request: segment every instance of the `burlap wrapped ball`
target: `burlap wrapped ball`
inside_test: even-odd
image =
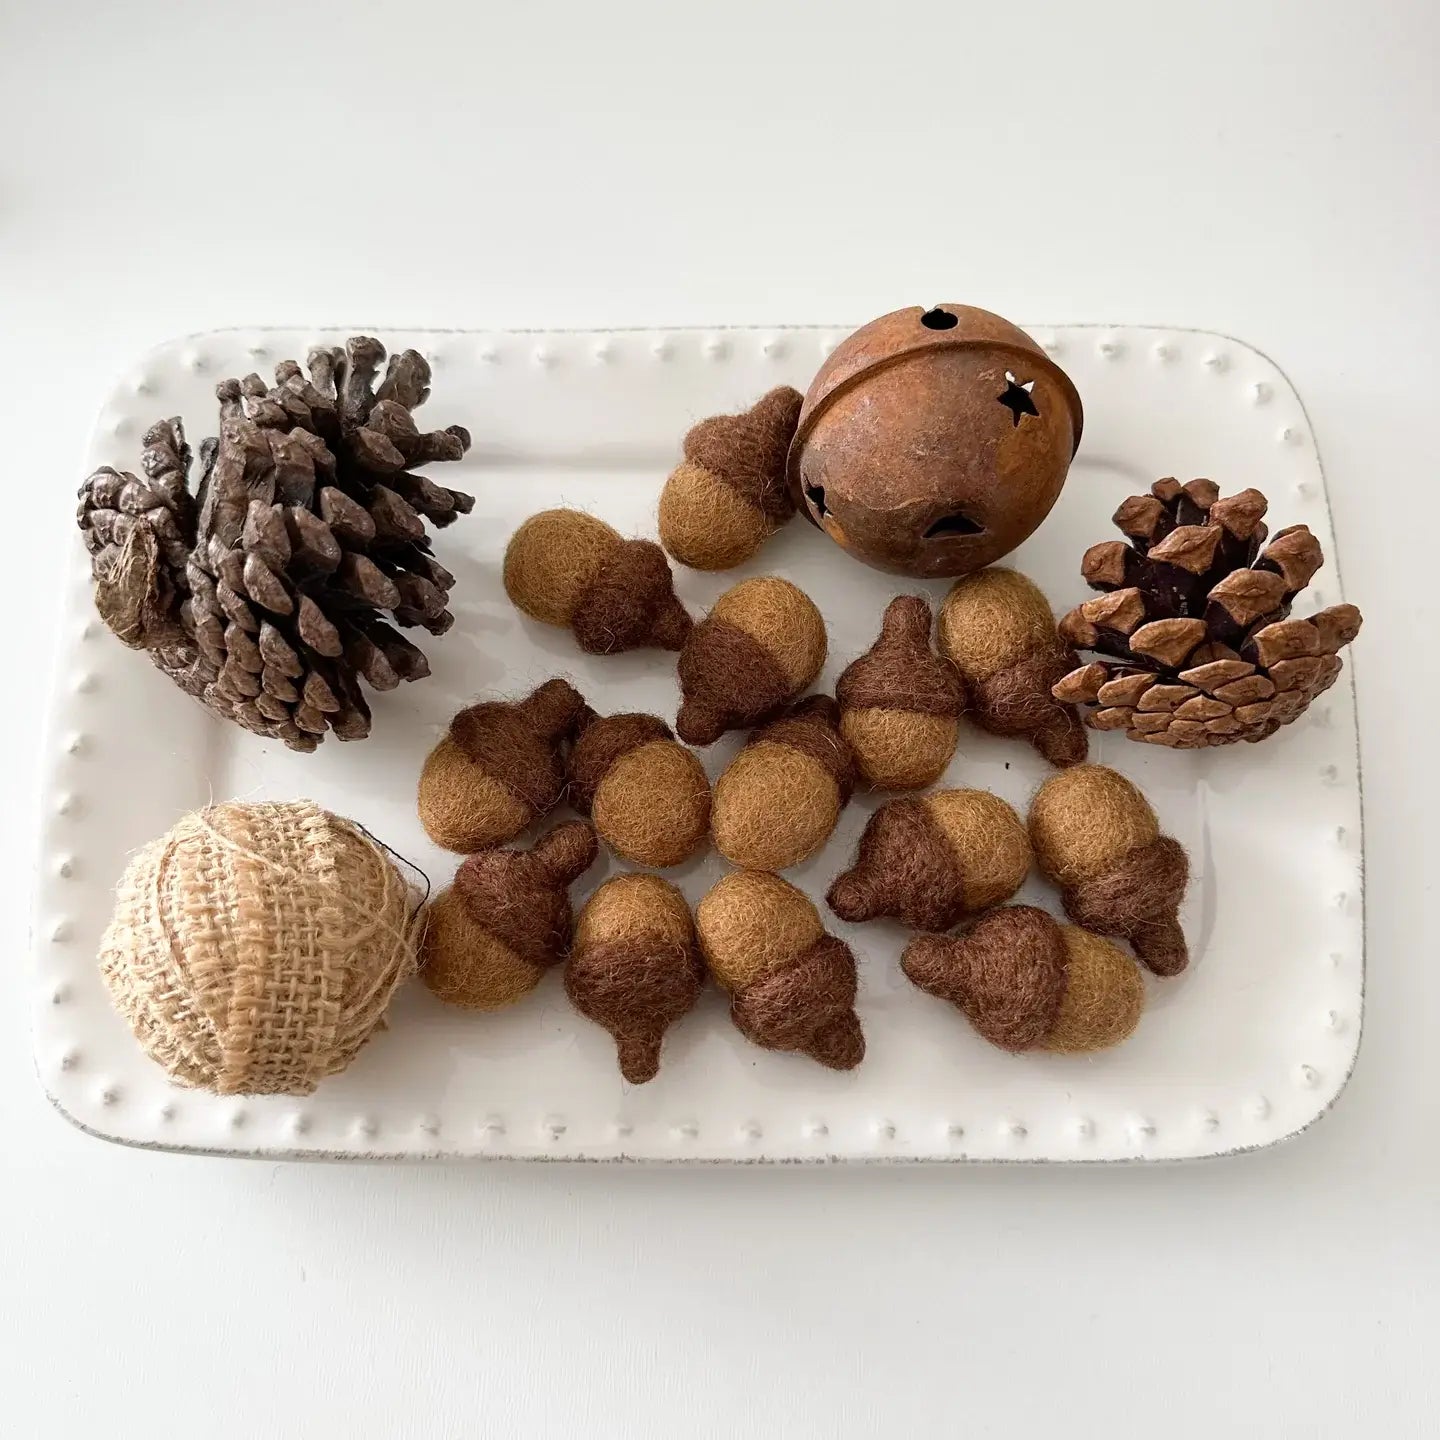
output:
[[[416,970],[417,903],[405,878],[382,847],[353,823],[307,802],[220,805],[190,814],[135,856],[118,885],[115,912],[100,945],[100,969],[113,1001],[147,1053],[181,1084],[222,1094],[309,1094],[323,1078],[342,1071],[379,1026],[394,990]]]

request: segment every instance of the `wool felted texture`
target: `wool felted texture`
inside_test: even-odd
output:
[[[832,1069],[851,1069],[864,1058],[864,1037],[854,1008],[858,986],[854,958],[846,944],[825,933],[815,906],[802,892],[774,874],[741,870],[724,876],[701,901],[696,912],[696,929],[708,971],[731,997],[733,1023],[753,1042],[765,1048],[803,1053]]]
[[[1177,841],[1160,833],[1155,813],[1141,792],[1126,778],[1106,767],[1086,764],[1050,777],[1035,795],[1029,811],[1029,831],[1042,871],[1061,888],[1067,916],[1086,929],[1127,939],[1143,963],[1157,975],[1176,975],[1188,965],[1188,950],[1177,916],[1189,879],[1188,856]]]
[[[441,847],[466,854],[507,842],[559,803],[565,783],[561,746],[586,709],[583,697],[566,680],[552,679],[518,702],[488,701],[462,709],[453,719],[447,734],[427,757],[420,778],[417,811],[428,836]]]
[[[1025,827],[1009,804],[987,791],[965,789],[940,791],[924,797],[892,799],[874,813],[862,833],[854,866],[835,879],[826,897],[832,911],[851,924],[891,917],[910,928],[929,931],[947,931],[965,917],[1012,897],[1028,875],[1033,859]]]
[[[1054,699],[1051,688],[1078,664],[1078,657],[1058,636],[1050,607],[1041,591],[1024,574],[1001,567],[990,567],[958,580],[942,605],[939,624],[940,649],[960,671],[969,692],[971,718],[987,732],[1026,739],[1051,763],[1061,767],[1082,762],[1088,753],[1088,736],[1074,707]]]
[[[620,1072],[632,1084],[645,1083],[657,1075],[665,1030],[692,1008],[703,986],[704,973],[688,905],[676,887],[654,875],[628,874],[613,877],[596,890],[576,920],[574,945],[564,971],[565,989],[576,1009],[614,1035]]]
[[[745,413],[710,417],[696,424],[685,436],[682,463],[669,476],[660,496],[658,518],[661,543],[674,558],[689,567],[711,571],[729,569],[745,561],[795,513],[794,501],[786,480],[786,458],[804,397],[792,387],[782,386],[767,393]]]
[[[1078,927],[1062,925],[1034,906],[1009,906],[989,911],[960,936],[924,935],[911,940],[902,957],[902,969],[916,986],[957,1006],[987,1041],[1010,1051],[1044,1049],[1061,1053],[1087,1053],[1118,1044],[1134,1031],[1144,1006],[1144,986],[1137,966],[1113,944]]]
[[[809,597],[785,579],[769,576],[745,580],[723,593],[707,616],[693,629],[681,652],[678,668],[683,698],[675,729],[688,744],[708,745],[728,730],[755,725],[773,716],[816,680],[827,655],[827,639],[823,618]]]
[[[307,802],[219,805],[195,812],[135,855],[118,885],[115,909],[98,952],[101,975],[114,1003],[148,1054],[178,1083],[223,1094],[308,1094],[323,1079],[344,1069],[378,1027],[396,987],[416,970],[417,906],[406,881],[381,846],[351,822]]]
[[[602,655],[651,646],[679,651],[691,629],[692,620],[675,595],[669,565],[661,548],[650,541],[627,540],[599,518],[575,510],[553,509],[531,516],[516,530],[507,547],[503,570],[504,587],[513,604],[527,615],[544,623],[570,628],[583,651]]]
[[[603,718],[591,715],[583,722],[569,758],[570,796],[577,809],[590,816],[600,836],[615,853],[633,863],[661,868],[680,864],[695,854],[705,841],[711,813],[711,790],[706,772],[694,753],[676,741],[669,727],[657,717],[641,714],[621,714]]]
[[[839,732],[839,706],[827,696],[815,695],[793,703],[780,717],[755,731],[716,783],[711,827],[717,848],[732,864],[743,868],[774,871],[798,864],[817,852],[828,840],[854,788],[854,768],[849,745]]]
[[[489,850],[470,856],[458,870],[452,886],[432,902],[422,952],[421,978],[439,999],[466,1009],[495,1010],[520,999],[534,988],[547,968],[562,961],[570,945],[573,919],[567,887],[594,862],[597,849],[594,830],[582,820],[556,826],[527,850]]]
[[[869,651],[847,666],[837,682],[836,697],[841,709],[841,732],[851,746],[860,777],[872,788],[888,791],[922,789],[936,781],[950,763],[958,743],[959,718],[968,703],[964,685],[956,667],[931,649],[932,609],[923,596],[897,596],[886,608],[879,637]]]

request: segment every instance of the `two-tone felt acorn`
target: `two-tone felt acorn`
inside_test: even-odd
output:
[[[722,878],[701,901],[696,911],[696,928],[707,969],[731,998],[733,1023],[754,1043],[768,1049],[803,1053],[832,1069],[845,1070],[860,1064],[866,1046],[856,1009],[857,977],[854,956],[842,941],[826,934],[814,904],[800,891],[776,875],[755,871],[734,871]]]
[[[448,732],[427,756],[419,782],[417,811],[428,836],[443,848],[466,854],[508,842],[557,805],[566,786],[561,747],[586,709],[583,697],[567,681],[552,678],[520,701],[487,701],[461,709],[452,720]]]
[[[451,886],[431,902],[421,956],[421,978],[440,1000],[468,1009],[496,1010],[521,999],[537,986],[546,969],[563,961],[571,943],[573,918],[568,888],[594,861],[597,851],[594,830],[582,820],[557,825],[528,850],[492,849],[471,856],[461,865]]]
[[[1042,872],[1062,889],[1066,915],[1086,929],[1127,939],[1142,962],[1156,975],[1175,976],[1188,965],[1188,949],[1177,915],[1188,884],[1189,866],[1185,849],[1172,837],[1161,834],[1155,813],[1141,792],[1126,777],[1099,765],[1084,765],[1053,775],[1035,794],[1028,816],[1029,835]]]
[[[804,398],[792,386],[773,388],[744,413],[712,416],[693,426],[683,441],[683,461],[670,475],[659,497],[658,522],[661,544],[676,560],[693,568],[710,571],[730,569],[747,559],[795,514],[795,502],[786,478],[786,459]]]
[[[833,882],[826,899],[833,912],[847,922],[856,923],[891,917],[909,928],[926,931],[947,931],[963,918],[1009,899],[1026,879],[1033,859],[1025,828],[1013,809],[997,796],[982,790],[959,789],[891,800],[874,813],[862,833],[855,864]]]
[[[899,791],[925,788],[941,776],[957,750],[960,717],[966,706],[965,686],[956,667],[931,649],[932,613],[928,600],[918,595],[898,596],[886,607],[878,639],[867,652],[847,666],[837,682],[836,695],[841,711],[840,729],[851,748],[860,777],[874,790]]]
[[[1138,967],[1125,953],[1105,939],[1077,926],[1060,924],[1039,908],[1021,905],[998,908],[982,916],[960,936],[924,935],[912,939],[902,955],[902,969],[914,985],[958,1007],[986,1041],[1009,1051],[1045,1050],[1062,1053],[1088,1053],[1119,1044],[1134,1031],[1144,1007],[1144,984]]]
[[[754,732],[717,781],[711,822],[716,847],[727,860],[741,868],[776,871],[801,863],[819,850],[829,838],[853,790],[854,770],[850,747],[839,731],[839,709],[833,698],[815,694],[796,702],[777,718]]]
[[[600,718],[589,712],[580,722],[568,762],[571,803],[590,818],[600,836],[617,855],[633,863],[661,868],[677,865],[690,858],[705,842],[711,814],[711,791],[707,774],[695,754],[675,739],[669,727],[656,716],[626,713]]]
[[[958,668],[970,693],[970,718],[988,732],[1027,739],[1052,765],[1063,766],[1081,762],[1088,755],[1088,736],[1074,708],[1052,697],[1052,687],[1078,665],[1078,657],[1057,634],[1054,617],[1042,592],[1024,574],[1001,567],[990,567],[958,580],[942,605],[938,628],[940,649]]]
[[[626,539],[599,518],[573,509],[550,509],[530,517],[514,532],[504,556],[503,583],[510,600],[524,613],[539,622],[570,629],[585,652],[606,655],[648,646],[679,651],[691,629],[691,618],[674,593],[672,575],[663,550],[651,541]]]
[[[566,992],[578,1011],[613,1034],[621,1074],[632,1084],[646,1083],[658,1073],[662,1042],[667,1029],[692,1008],[703,986],[705,972],[697,946],[691,912],[679,890],[658,876],[646,874],[621,874],[603,883],[587,901],[576,921],[573,947],[563,972]]]
[[[744,581],[723,593],[703,620],[690,633],[677,663],[683,698],[675,729],[690,744],[709,745],[730,729],[751,727],[777,714],[783,706],[803,693],[818,676],[827,655],[826,625],[814,603],[790,581],[768,575]]]

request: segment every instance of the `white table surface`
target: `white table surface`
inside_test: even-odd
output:
[[[1440,1140],[1436,846],[1424,813],[1437,800],[1427,680],[1436,409],[1440,128],[1433,91],[1440,22],[1429,0],[1087,4],[679,5],[54,4],[0,0],[0,372],[8,702],[0,726],[11,785],[3,829],[5,966],[0,994],[0,1434],[19,1437],[594,1435],[1418,1435],[1435,1432]],[[44,1104],[29,1061],[26,915],[35,819],[32,777],[57,565],[69,549],[78,460],[104,384],[143,348],[173,333],[239,322],[519,326],[861,320],[899,304],[973,300],[1024,321],[1191,323],[1243,336],[1280,361],[1307,401],[1331,488],[1347,589],[1368,616],[1356,653],[1365,777],[1370,982],[1361,1063],[1336,1112],[1288,1148],[1189,1168],[711,1169],[335,1167],[225,1162],[123,1151],[75,1133]]]

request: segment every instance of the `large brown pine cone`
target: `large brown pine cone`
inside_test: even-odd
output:
[[[1252,488],[1224,498],[1211,480],[1158,480],[1148,495],[1130,497],[1115,511],[1115,524],[1129,539],[1091,546],[1082,562],[1083,577],[1101,595],[1072,609],[1059,623],[1060,634],[1077,649],[1099,657],[1069,673],[1052,688],[1056,699],[1085,706],[1087,723],[1095,729],[1122,731],[1131,739],[1183,749],[1263,740],[1297,717],[1337,678],[1343,665],[1337,653],[1361,629],[1360,611],[1348,604],[1329,607],[1307,619],[1289,619],[1292,603],[1324,562],[1320,546],[1307,527],[1298,524],[1279,531],[1266,543],[1266,497]]]
[[[300,751],[313,750],[329,729],[346,740],[367,736],[371,719],[358,679],[381,691],[430,673],[424,654],[388,623],[442,634],[454,620],[446,605],[454,577],[434,560],[425,521],[442,527],[472,508],[473,499],[411,472],[431,461],[460,460],[471,442],[463,427],[421,433],[411,414],[429,396],[429,366],[414,350],[391,356],[383,379],[375,383],[384,348],[376,339],[355,336],[344,349],[311,351],[306,372],[293,360],[278,365],[274,387],[254,375],[219,383],[220,435],[201,444],[201,475],[194,495],[187,487],[192,458],[179,418],[159,422],[145,435],[144,479],[104,466],[82,485],[77,519],[92,557],[98,610],[124,643],[147,651],[159,669],[221,716]]]

